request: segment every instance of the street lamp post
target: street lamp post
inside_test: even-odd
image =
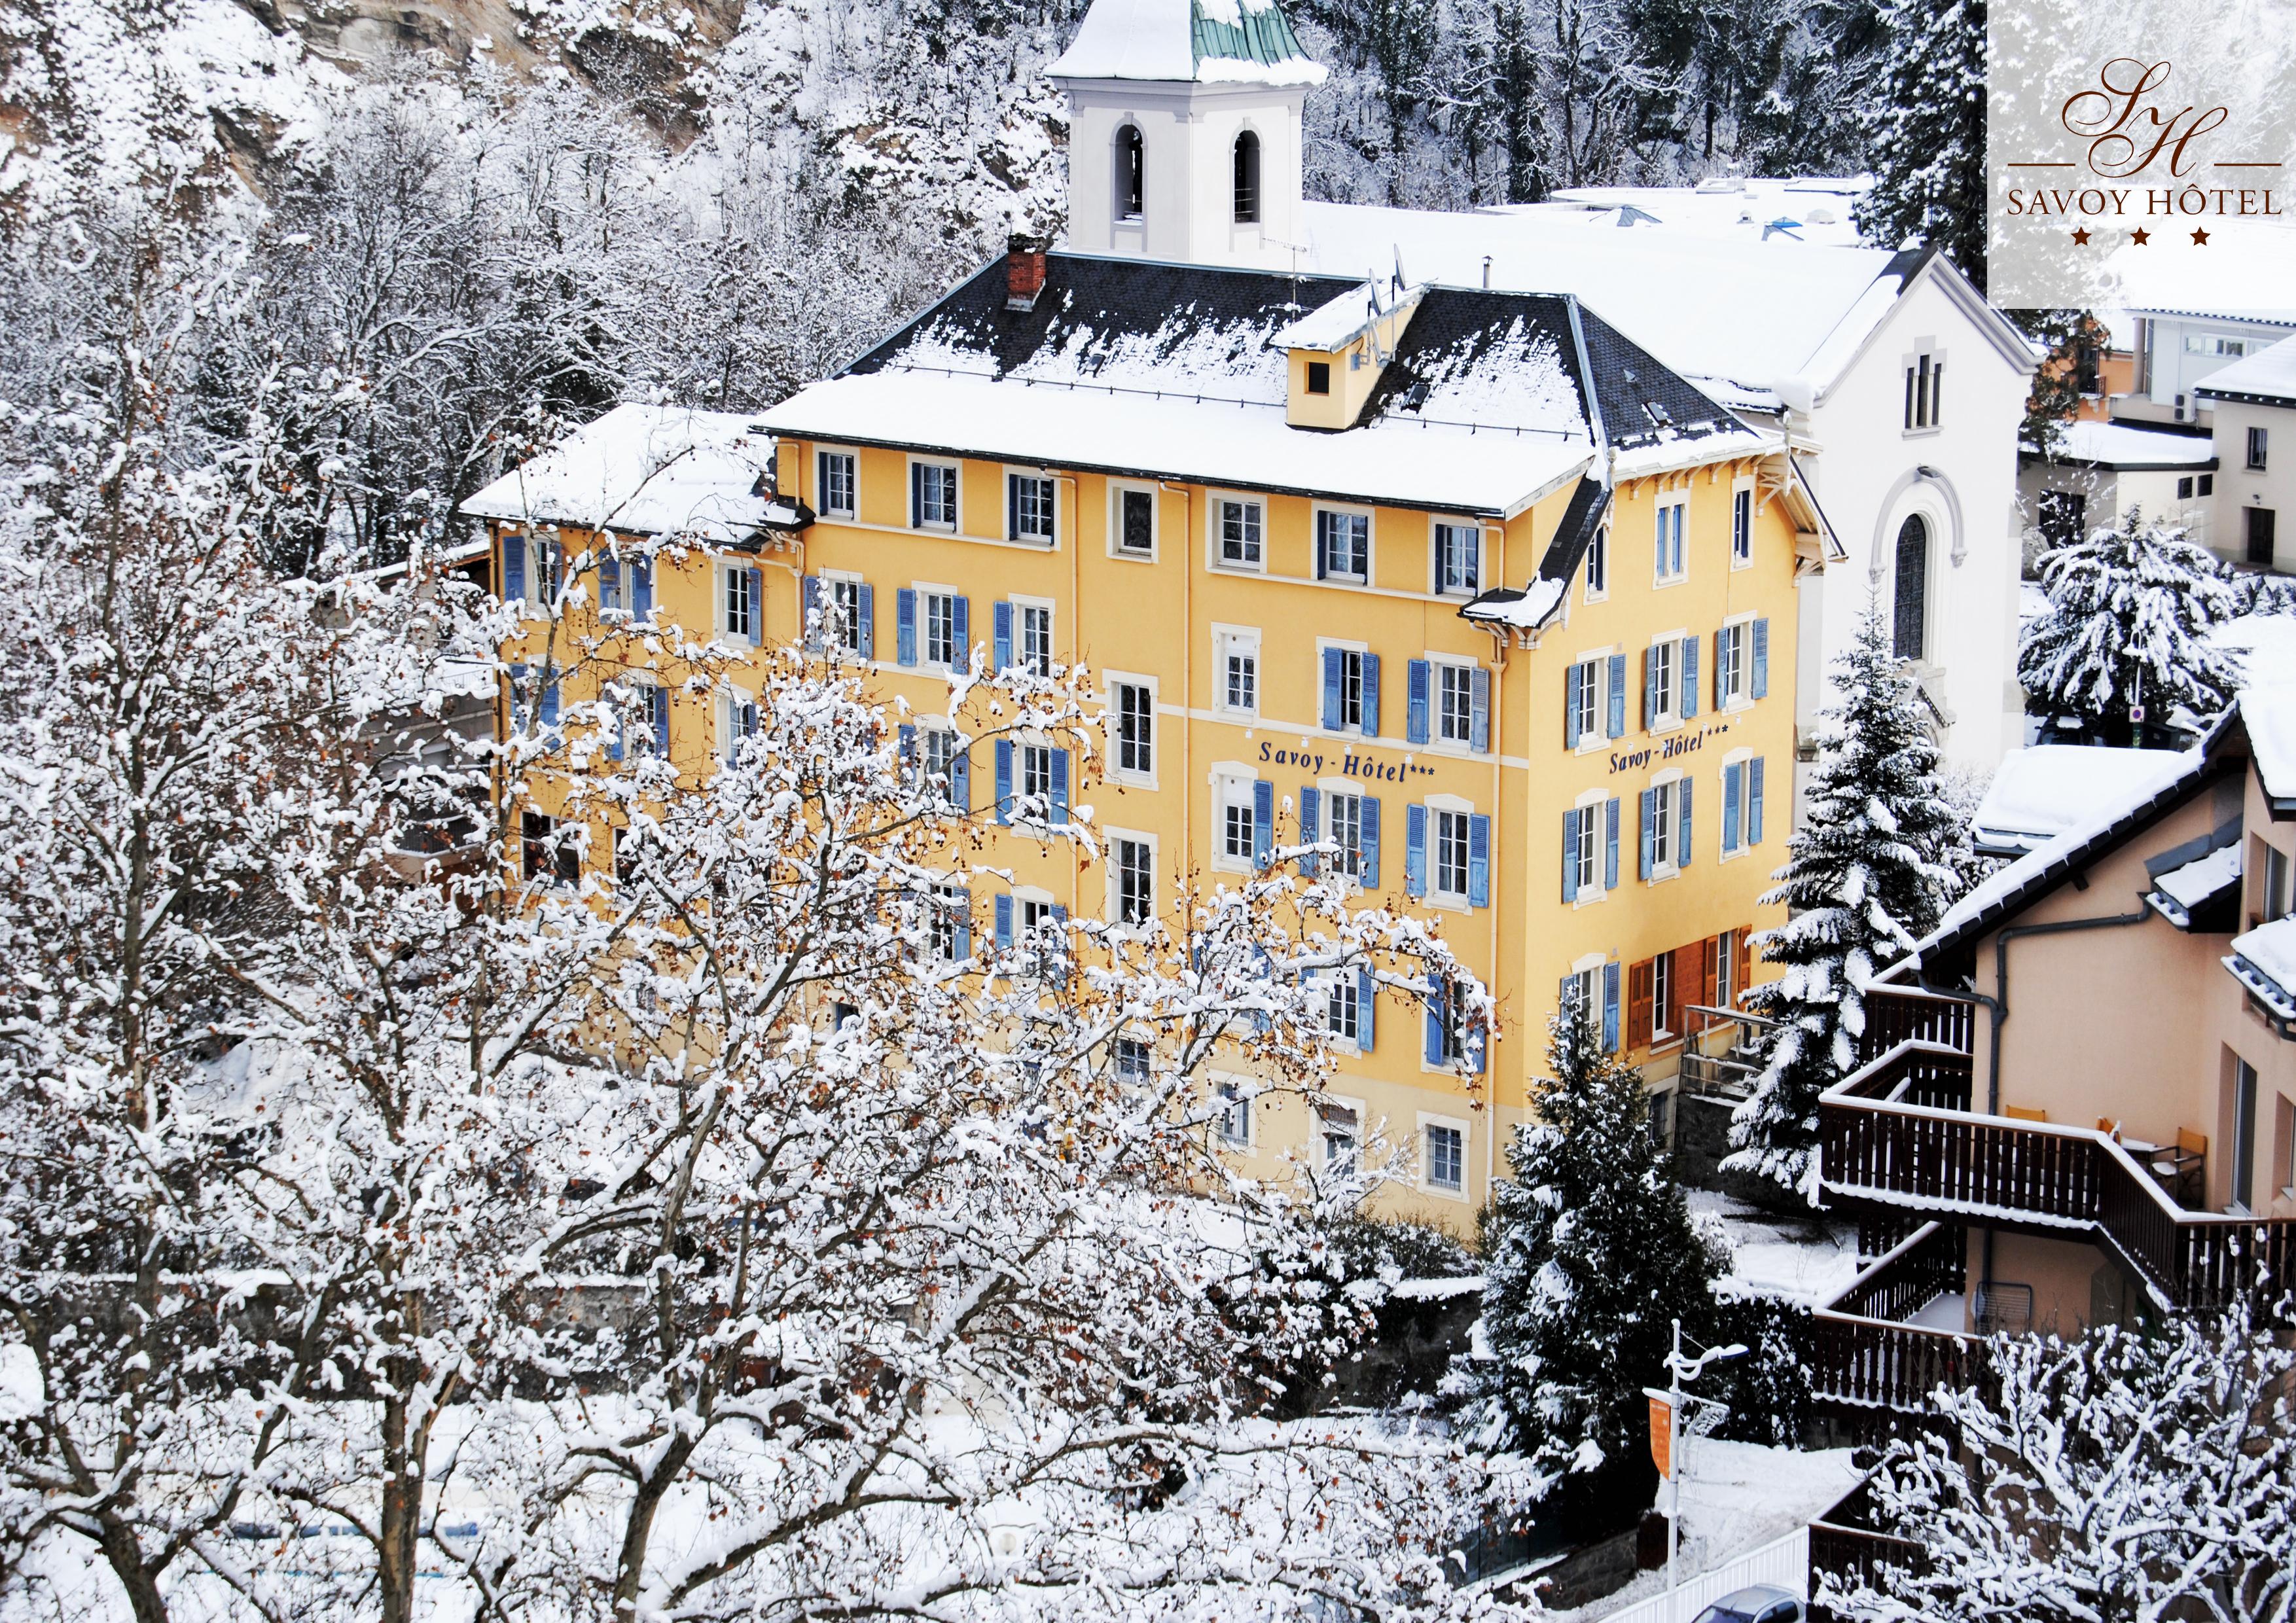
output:
[[[1679,1623],[1677,1562],[1682,1509],[1681,1413],[1685,1401],[1711,1402],[1694,1398],[1684,1389],[1700,1375],[1706,1365],[1745,1355],[1748,1348],[1735,1343],[1704,1349],[1694,1356],[1685,1356],[1683,1349],[1684,1338],[1679,1318],[1672,1320],[1673,1345],[1666,1361],[1671,1381],[1664,1391],[1645,1388],[1645,1395],[1667,1405],[1667,1473],[1672,1491],[1668,1519],[1669,1539],[1666,1614],[1669,1623]]]

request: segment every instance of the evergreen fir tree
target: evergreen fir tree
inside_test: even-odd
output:
[[[1660,1384],[1674,1319],[1702,1334],[1717,1314],[1710,1286],[1724,1263],[1718,1246],[1694,1228],[1681,1190],[1668,1175],[1638,1071],[1603,1050],[1596,1022],[1574,996],[1550,1022],[1550,1078],[1532,1078],[1529,1101],[1538,1120],[1517,1128],[1508,1155],[1513,1179],[1497,1182],[1485,1219],[1486,1282],[1483,1324],[1492,1359],[1464,1365],[1470,1422],[1481,1446],[1520,1461],[1522,1498],[1542,1500],[1563,1527],[1600,1527],[1621,1504],[1646,1504],[1656,1477],[1645,1447],[1647,1412],[1643,1386]]]
[[[2227,706],[2242,679],[2238,657],[2211,644],[2208,633],[2241,612],[2240,595],[2216,559],[2174,525],[2147,520],[2134,508],[2118,529],[2097,529],[2085,540],[2046,552],[2039,564],[2051,610],[2027,627],[2019,657],[2019,679],[2048,715],[2077,723],[2067,731],[2093,742],[2124,746],[2176,743]]]
[[[1856,1065],[1857,1040],[1864,1029],[1863,992],[1874,974],[1910,950],[1937,922],[1957,885],[1948,860],[1959,820],[1939,785],[1938,756],[1911,679],[1894,655],[1878,598],[1870,600],[1854,639],[1832,668],[1838,698],[1821,713],[1820,750],[1802,825],[1789,838],[1787,861],[1763,902],[1788,906],[1788,922],[1751,939],[1767,963],[1783,966],[1784,976],[1753,988],[1744,1003],[1780,1022],[1769,1034],[1766,1062],[1750,1096],[1735,1111],[1726,1169],[1758,1174],[1795,1189],[1810,1170],[1819,1096]]]
[[[1857,220],[1865,235],[1888,247],[1915,238],[1944,252],[1981,291],[1986,283],[1985,76],[1986,0],[1890,0],[1884,10],[1885,62],[1871,110],[1864,119],[1876,183],[1857,205]]]

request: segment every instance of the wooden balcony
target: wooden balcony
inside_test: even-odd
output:
[[[1813,1314],[1813,1394],[1829,1402],[1912,1414],[1931,1410],[1931,1394],[1941,1386],[1958,1389],[1980,1377],[1982,1363],[1970,1340],[1954,1331],[1908,1323],[1915,1314],[1964,1286],[1966,1233],[1958,1225],[1929,1221],[1863,1272],[1846,1290]]]
[[[1903,1037],[1824,1095],[1820,1107],[1821,1185],[1829,1197],[1913,1209],[1933,1217],[1966,1217],[2095,1242],[2115,1252],[2164,1307],[2217,1307],[2254,1292],[2267,1280],[2286,1280],[2296,1256],[2296,1223],[2188,1211],[2179,1207],[2121,1146],[2100,1131],[1974,1114],[1971,1110],[1971,1062],[1966,1050],[1916,1034]],[[1950,1021],[1931,1015],[1929,1029],[1951,1039]]]

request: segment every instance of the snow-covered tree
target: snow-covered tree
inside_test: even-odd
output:
[[[1638,1071],[1604,1049],[1594,1017],[1572,997],[1551,1022],[1548,1060],[1553,1076],[1531,1078],[1528,1102],[1538,1120],[1518,1127],[1507,1152],[1513,1179],[1496,1183],[1485,1225],[1486,1278],[1482,1326],[1489,1358],[1462,1360],[1450,1384],[1468,1400],[1464,1423],[1478,1445],[1500,1457],[1498,1475],[1521,1506],[1546,1500],[1565,1519],[1614,1517],[1620,1504],[1646,1504],[1656,1474],[1648,1455],[1646,1385],[1661,1385],[1675,1320],[1694,1333],[1708,1332],[1717,1312],[1710,1285],[1724,1264],[1718,1241],[1693,1225],[1681,1188],[1669,1174]]]
[[[2168,743],[2198,730],[2229,703],[2241,681],[2238,657],[2211,644],[2209,632],[2240,612],[2238,595],[2219,562],[2174,523],[2152,520],[2132,507],[2118,529],[2096,528],[2087,538],[2045,553],[2039,565],[2050,610],[2027,627],[2019,654],[2019,679],[2046,716],[2078,737],[2121,747]]]
[[[1941,251],[1982,291],[1986,282],[1986,11],[1984,0],[1889,0],[1882,12],[1884,64],[1862,119],[1876,184],[1857,203],[1856,218],[1868,238],[1891,249],[1915,239]]]
[[[2181,1316],[2145,1329],[2094,1328],[2080,1340],[1999,1337],[1990,1346],[1991,1381],[1984,1391],[1939,1391],[1942,1430],[1894,1441],[1872,1484],[1882,1529],[1908,1541],[1900,1558],[1849,1580],[1828,1575],[1819,1598],[1841,1615],[1894,1623],[1989,1623],[2005,1617],[2056,1623],[2202,1618],[2220,1623],[2284,1623],[2296,1612],[2296,1416],[2288,1390],[2296,1357],[2239,1310],[2216,1322]]]
[[[1821,712],[1818,750],[1802,824],[1789,838],[1787,859],[1762,902],[1788,907],[1788,922],[1752,937],[1751,945],[1784,972],[1749,992],[1744,1005],[1778,1022],[1766,1035],[1765,1062],[1748,1098],[1735,1108],[1726,1167],[1799,1188],[1811,1168],[1819,1095],[1853,1068],[1864,1023],[1863,997],[1871,976],[1908,951],[1937,922],[1955,892],[1957,879],[1948,860],[1960,823],[1940,788],[1938,755],[1912,680],[1894,655],[1878,598],[1867,603],[1853,640],[1829,671],[1835,697]]]

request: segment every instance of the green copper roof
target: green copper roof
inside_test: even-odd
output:
[[[1209,58],[1247,61],[1272,66],[1308,60],[1279,5],[1266,2],[1255,7],[1250,0],[1192,0],[1192,37],[1194,57],[1199,63]],[[1207,14],[1208,10],[1234,19]]]

